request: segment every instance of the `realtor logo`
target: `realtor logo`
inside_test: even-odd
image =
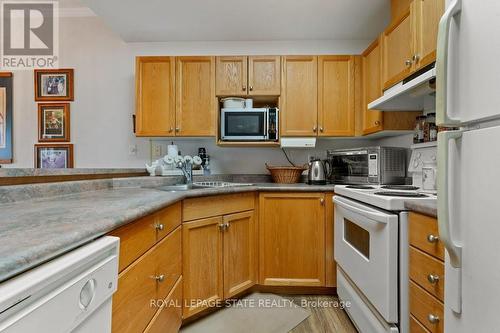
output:
[[[35,2],[19,1],[1,1],[1,26],[2,30],[1,39],[1,55],[0,68],[3,70],[16,70],[42,68],[56,68],[58,48],[58,14],[57,16],[58,4],[56,1]]]

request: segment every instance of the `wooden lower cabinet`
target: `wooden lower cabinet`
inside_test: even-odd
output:
[[[144,331],[146,333],[176,333],[178,332],[182,322],[182,277],[180,277],[165,300],[157,303],[160,307],[153,318]]]
[[[151,305],[151,300],[158,300],[165,299],[181,275],[181,227],[178,228],[145,253],[119,274],[118,281],[118,289],[113,298],[112,325],[112,331],[118,333],[139,332],[143,332],[155,314],[157,309]]]
[[[325,193],[261,193],[259,203],[259,282],[264,285],[283,286],[325,286],[325,222]]]
[[[223,235],[221,229],[223,218],[219,216],[194,221],[183,224],[182,228],[183,236],[183,275],[184,279],[183,288],[184,302],[183,313],[183,317],[186,318],[208,308],[215,302],[222,300],[223,296]]]

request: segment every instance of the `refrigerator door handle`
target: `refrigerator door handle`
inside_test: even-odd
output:
[[[461,256],[462,246],[453,241],[451,231],[450,206],[450,200],[449,193],[453,193],[452,183],[449,182],[449,142],[452,140],[456,141],[458,139],[462,137],[462,131],[446,131],[438,133],[438,187],[438,218],[439,236],[450,256],[450,263],[453,268],[461,268]]]
[[[462,9],[462,0],[453,0],[441,18],[439,23],[437,40],[436,61],[436,84],[437,88],[436,95],[436,123],[439,125],[458,125],[461,123],[460,119],[451,117],[448,113],[447,100],[448,88],[447,84],[448,76],[448,53],[450,32],[451,22],[454,16],[460,13]]]

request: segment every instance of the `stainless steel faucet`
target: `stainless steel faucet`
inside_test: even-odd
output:
[[[179,161],[176,165],[176,167],[182,171],[184,176],[186,179],[186,184],[191,185],[192,185],[193,181],[193,163],[191,162],[187,162]]]

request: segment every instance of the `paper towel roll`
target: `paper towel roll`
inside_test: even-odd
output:
[[[178,155],[178,146],[172,144],[167,146],[167,155],[170,156],[174,157]]]

